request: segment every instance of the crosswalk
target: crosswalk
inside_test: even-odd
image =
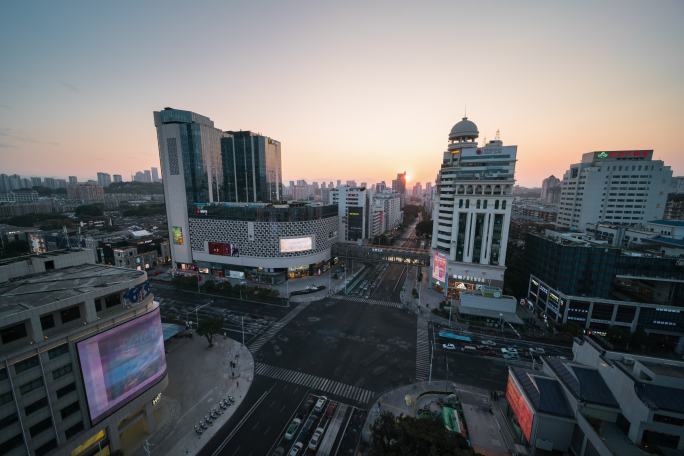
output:
[[[371,400],[375,393],[371,390],[325,378],[293,370],[291,370],[257,362],[255,365],[255,374],[272,378],[283,381],[300,385],[335,396],[345,398],[360,404],[367,404]]]
[[[309,302],[304,302],[299,304],[280,320],[272,325],[255,339],[248,344],[248,349],[253,353],[255,353],[259,350],[284,327],[301,312],[311,303]]]
[[[402,309],[403,305],[400,303],[389,301],[385,301],[370,299],[366,299],[355,296],[334,295],[330,298],[341,300],[356,302],[373,305],[387,307],[389,308]]]
[[[428,327],[428,320],[419,317],[417,321],[416,359],[416,381],[423,381],[428,380],[430,365],[430,353]]]

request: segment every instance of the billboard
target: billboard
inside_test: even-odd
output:
[[[151,312],[91,337],[76,343],[91,421],[95,424],[140,394],[160,380],[166,372],[166,364],[162,329],[159,308]]]
[[[446,282],[447,260],[440,252],[435,252],[433,256],[432,275],[433,279],[437,280],[441,282]]]
[[[515,384],[509,373],[506,391],[506,399],[527,441],[530,442],[532,428],[534,417],[534,413],[521,393]]]
[[[173,226],[172,229],[172,239],[174,244],[179,245],[183,245],[184,243],[182,228],[177,226]]]
[[[238,251],[237,246],[231,243],[215,242],[208,242],[208,252],[213,255],[228,256],[238,256]]]
[[[313,249],[313,236],[305,236],[307,237],[291,238],[280,238],[280,253],[290,253],[306,251]]]

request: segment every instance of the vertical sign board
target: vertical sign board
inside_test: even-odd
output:
[[[183,245],[184,243],[184,239],[182,229],[182,227],[174,226],[172,228],[172,237],[174,244],[179,245]]]
[[[534,413],[521,393],[515,384],[509,373],[506,391],[506,399],[527,441],[530,442],[533,422],[534,418]]]
[[[436,280],[442,282],[446,281],[447,260],[440,252],[435,252],[433,256],[432,277]]]

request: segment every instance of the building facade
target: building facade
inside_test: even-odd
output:
[[[484,284],[498,287],[502,287],[513,198],[512,194],[517,146],[504,146],[500,140],[491,141],[483,147],[478,147],[476,140],[479,134],[476,125],[464,117],[450,131],[448,149],[443,155],[443,161],[439,173],[433,211],[432,260],[432,284],[442,289],[457,293],[461,290],[474,289]]]
[[[97,183],[102,187],[108,187],[111,183],[112,181],[111,176],[109,173],[99,172],[97,174]]]
[[[79,184],[67,186],[67,198],[78,201],[84,204],[91,204],[104,202],[104,190],[102,186],[94,183],[79,183]]]
[[[333,205],[337,205],[338,211],[339,229],[340,240],[349,241],[356,241],[368,239],[371,225],[370,220],[371,215],[370,206],[371,199],[369,191],[364,187],[352,187],[345,185],[339,187],[331,190],[329,194],[329,203]]]
[[[561,185],[561,180],[552,175],[543,180],[541,190],[541,199],[544,203],[551,204],[555,204],[559,203],[560,199]]]
[[[221,139],[221,156],[223,164],[223,184],[225,188],[222,196],[222,201],[231,202],[261,202],[266,203],[282,201],[281,146],[279,142],[271,138],[247,131],[228,131]]]
[[[565,172],[561,186],[561,195],[557,225],[560,227],[583,231],[588,223],[606,222],[620,224],[638,224],[650,220],[663,218],[668,193],[671,188],[672,169],[659,160],[653,160],[653,150],[624,150],[620,151],[597,151],[583,154],[581,163],[571,165],[570,169]]]
[[[41,274],[16,279],[9,285],[0,285],[0,353],[3,359],[0,377],[0,455],[96,454],[99,449],[109,452],[121,449],[121,440],[130,433],[153,432],[155,427],[153,399],[161,393],[168,383],[163,337],[158,305],[154,301],[144,272],[117,269],[98,265],[87,264],[45,271]],[[121,381],[127,385],[123,388],[108,383],[116,366],[103,361],[128,344],[147,360],[144,366],[131,359]],[[65,295],[65,285],[70,292]]]

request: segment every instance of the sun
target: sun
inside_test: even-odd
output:
[[[407,173],[405,177],[406,182],[410,182],[412,180],[412,176],[411,175]]]

